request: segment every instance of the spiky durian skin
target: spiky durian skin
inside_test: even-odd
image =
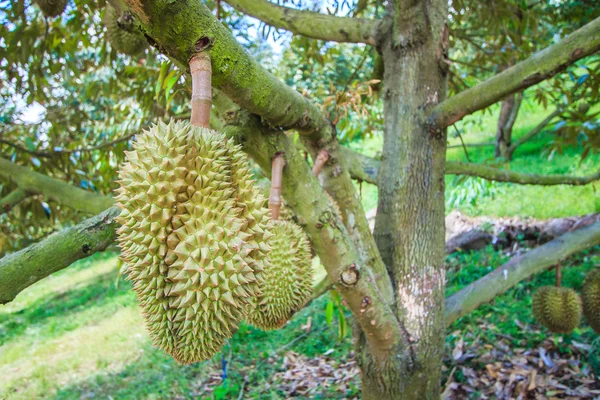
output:
[[[585,279],[581,294],[583,305],[583,313],[588,323],[596,333],[600,333],[600,269],[596,269],[589,272]]]
[[[268,209],[264,207],[265,199],[254,188],[247,161],[239,147],[222,135],[209,129],[193,127],[185,122],[159,123],[137,137],[133,151],[126,153],[126,162],[121,166],[117,203],[122,210],[117,220],[121,225],[117,232],[123,258],[127,265],[128,278],[132,281],[153,343],[182,363],[191,363],[212,357],[233,334],[242,318],[247,314],[252,298],[258,295],[263,268],[269,264],[265,257],[270,250],[268,243],[270,238]]]
[[[35,2],[40,8],[45,17],[53,18],[63,13],[66,7],[67,0],[34,0]]]
[[[573,289],[561,287],[545,286],[538,289],[535,293],[532,300],[533,311],[534,315],[538,322],[546,327],[551,331],[557,333],[571,333],[580,323],[582,311],[582,306],[580,297]]]
[[[118,51],[131,56],[135,56],[140,54],[145,50],[147,43],[145,39],[141,34],[133,33],[119,27],[118,22],[117,22],[120,16],[118,10],[110,4],[107,4],[105,10],[103,21],[107,29],[106,36],[112,47]]]
[[[261,294],[257,297],[255,306],[249,315],[247,321],[254,326],[264,330],[278,329],[284,325],[309,299],[312,292],[313,275],[312,270],[312,258],[311,249],[308,237],[300,227],[292,222],[279,220],[274,222],[273,235],[271,242],[271,251],[268,256],[271,265],[265,267],[263,274],[264,279],[261,285]]]

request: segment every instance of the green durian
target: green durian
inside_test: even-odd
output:
[[[312,292],[313,277],[312,266],[312,257],[310,243],[308,237],[300,227],[292,222],[279,220],[274,222],[273,235],[271,242],[271,251],[268,256],[270,263],[265,268],[263,275],[264,280],[261,284],[261,293],[256,299],[256,304],[248,316],[247,321],[254,326],[264,330],[279,329],[308,301]]]
[[[600,333],[600,269],[597,268],[589,272],[585,279],[581,294],[583,306],[583,313],[588,323],[596,333]]]
[[[64,12],[67,4],[67,0],[34,0],[41,10],[45,17],[51,18],[56,17]]]
[[[153,343],[183,364],[211,358],[233,334],[249,310],[253,298],[258,295],[264,268],[268,266],[269,241],[271,237],[269,211],[264,197],[255,188],[246,157],[230,139],[206,128],[193,127],[187,122],[160,122],[138,136],[132,152],[126,152],[126,162],[120,167],[116,202],[122,211],[116,221],[122,225],[117,231],[123,259],[127,264],[128,279],[132,281]]]
[[[571,333],[580,323],[582,311],[582,306],[580,297],[573,289],[561,287],[549,286],[545,286],[538,289],[535,293],[532,300],[533,311],[534,315],[538,322],[546,327],[551,331],[557,333]]]
[[[118,20],[121,16],[118,10],[110,4],[107,3],[104,14],[103,21],[106,27],[106,37],[114,49],[125,54],[132,56],[136,56],[141,54],[147,46],[147,41],[141,33],[131,32],[119,26]]]

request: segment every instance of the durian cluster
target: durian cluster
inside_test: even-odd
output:
[[[147,42],[141,33],[134,32],[130,32],[119,25],[119,20],[122,16],[118,10],[110,4],[107,3],[104,13],[103,21],[106,28],[106,38],[114,49],[130,56],[136,56],[141,54],[147,46]]]
[[[67,0],[34,0],[37,5],[38,5],[42,12],[45,17],[50,18],[56,17],[64,12],[67,4]]]
[[[557,333],[571,333],[580,323],[583,313],[588,323],[596,333],[600,333],[600,268],[590,272],[586,278],[583,285],[581,296],[574,290],[569,288],[549,286],[545,286],[538,289],[534,295],[532,301],[533,314],[538,321],[540,323],[551,331]]]
[[[137,137],[132,151],[126,153],[126,162],[119,171],[119,187],[116,201],[122,211],[117,220],[121,225],[117,233],[128,278],[132,281],[153,343],[182,363],[190,363],[212,357],[235,332],[240,322],[246,318],[262,327],[281,326],[305,302],[311,292],[311,255],[307,237],[299,227],[291,224],[271,221],[265,198],[255,186],[246,158],[238,146],[218,132],[192,126],[186,122],[159,123]]]

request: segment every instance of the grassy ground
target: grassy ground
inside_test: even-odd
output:
[[[243,386],[246,399],[280,399],[289,397],[289,393],[280,389],[283,384],[281,377],[274,375],[283,370],[284,354],[293,351],[310,358],[329,353],[329,360],[340,363],[346,362],[351,354],[350,334],[340,340],[336,322],[331,326],[326,323],[328,296],[323,297],[301,312],[283,329],[268,333],[243,325],[222,354],[211,361],[189,366],[180,366],[151,345],[129,284],[117,279],[116,257],[113,253],[95,256],[40,282],[19,295],[15,301],[0,309],[0,398],[21,399],[47,398],[60,399],[91,398],[138,399],[191,398],[224,399],[237,398]],[[547,337],[596,346],[581,358],[582,365],[600,372],[600,344],[591,330],[584,325],[571,335],[549,335],[546,330],[536,325],[530,312],[531,293],[536,287],[552,283],[552,272],[546,272],[515,287],[494,302],[459,320],[448,329],[446,372],[453,368],[455,362],[449,355],[463,333],[466,346],[475,339],[493,345],[500,337],[510,337],[513,346],[534,349]],[[489,248],[479,253],[453,255],[448,259],[449,269],[448,293],[450,294],[488,272],[505,261],[506,257]],[[585,273],[600,261],[600,248],[572,257],[565,265],[564,281],[566,286],[579,289]],[[311,398],[340,398],[358,395],[359,381],[357,375],[342,392],[335,385],[320,388]],[[227,364],[227,377],[223,383],[223,358]],[[305,327],[310,317],[310,333]]]
[[[351,358],[350,334],[340,340],[338,319],[327,322],[333,302],[326,295],[302,311],[283,329],[268,333],[243,325],[221,354],[210,361],[190,366],[179,366],[171,359],[152,347],[129,284],[118,279],[115,253],[96,255],[42,281],[20,294],[14,302],[0,307],[0,398],[21,399],[47,398],[62,399],[87,398],[134,399],[195,398],[236,399],[243,392],[245,399],[277,399],[290,397],[290,393],[280,373],[284,368],[284,355],[293,351],[310,358],[327,354],[332,363],[343,363]],[[501,338],[509,338],[511,346],[534,350],[548,336],[560,343],[581,343],[587,350],[578,356],[581,366],[600,373],[600,354],[597,336],[584,325],[569,336],[553,335],[536,325],[530,312],[531,294],[536,287],[552,283],[552,272],[546,272],[517,286],[488,305],[457,321],[448,331],[445,376],[457,365],[451,354],[458,341],[478,341],[491,347]],[[599,211],[600,200],[592,185],[581,187],[557,186],[553,187],[521,186],[509,184],[488,184],[475,180],[458,181],[453,177],[447,177],[448,212],[454,206],[470,214],[481,215],[517,215],[541,218],[575,215]],[[549,160],[547,155],[541,155],[551,137],[545,136],[517,151],[515,161],[505,166],[518,171],[549,174],[588,173],[599,165],[600,157],[592,155],[580,165],[577,149],[569,149]],[[452,293],[506,261],[506,256],[489,248],[476,253],[449,256],[448,294]],[[564,284],[579,289],[585,272],[600,264],[600,248],[573,257],[565,263]],[[459,128],[465,129],[464,140],[471,143],[491,141],[494,130],[493,119],[487,118],[478,126],[476,116]],[[321,385],[310,398],[340,398],[356,396],[360,379],[355,375],[345,387]],[[517,137],[525,133],[544,117],[544,113],[534,108],[524,108],[514,133]],[[365,210],[376,207],[376,187],[363,184],[361,191]],[[472,162],[490,162],[492,148],[469,148]],[[373,156],[381,145],[381,138],[374,138],[356,146]],[[453,149],[447,154],[450,160],[466,160],[461,149]],[[457,383],[468,378],[456,372],[452,377]],[[570,346],[563,346],[561,351],[570,352]],[[470,368],[486,368],[475,363]]]

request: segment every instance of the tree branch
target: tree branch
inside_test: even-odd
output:
[[[464,288],[446,299],[446,324],[449,325],[462,316],[467,314],[474,310],[482,304],[489,302],[499,295],[515,285],[522,280],[551,266],[562,260],[570,255],[600,243],[600,221],[591,225],[563,235],[523,255],[517,256],[495,270]]]
[[[120,212],[116,207],[112,207],[107,210],[79,224],[52,235],[45,239],[22,250],[4,257],[0,259],[0,304],[4,304],[13,300],[17,294],[30,285],[55,272],[67,267],[77,260],[87,257],[97,252],[104,250],[114,241],[116,224],[113,219]]]
[[[379,22],[369,19],[333,16],[305,10],[301,10],[277,5],[265,0],[224,0],[230,5],[239,11],[258,19],[269,25],[279,29],[284,29],[293,33],[316,39],[340,42],[363,43],[374,45]]]
[[[295,129],[302,134],[316,140],[331,131],[331,124],[323,115],[318,106],[278,79],[256,62],[236,40],[231,33],[211,12],[201,1],[186,1],[178,2],[123,0],[140,22],[139,28],[155,43],[158,50],[169,57],[184,71],[189,71],[188,60],[197,52],[204,50],[210,53],[213,70],[213,87],[219,89],[229,98],[246,110],[261,117],[272,126],[284,129]]]
[[[127,135],[109,142],[108,142],[94,146],[75,148],[77,149],[67,149],[51,151],[33,151],[17,143],[14,143],[4,139],[0,138],[0,143],[4,144],[17,149],[17,150],[42,158],[49,158],[54,157],[65,154],[70,154],[78,152],[88,152],[101,149],[108,147],[114,146],[114,145],[128,140],[132,138],[137,133],[132,133]]]
[[[541,132],[544,128],[546,126],[556,117],[562,114],[564,110],[559,107],[551,113],[542,121],[534,128],[514,142],[508,149],[509,154],[511,154],[520,146]]]
[[[583,58],[594,53],[600,49],[600,17],[569,35],[557,43],[537,53],[525,60],[489,79],[442,102],[429,111],[430,122],[439,128],[443,128],[460,120],[465,116],[489,106],[511,94],[525,89],[553,76],[565,69],[570,65]]]
[[[0,200],[0,214],[10,211],[13,207],[25,199],[27,196],[26,192],[22,188],[18,187],[6,196]]]
[[[318,255],[336,289],[345,300],[361,328],[368,336],[370,345],[375,354],[383,356],[389,352],[392,347],[399,346],[404,349],[408,349],[408,344],[385,297],[388,290],[382,292],[376,283],[381,280],[374,275],[372,268],[373,260],[364,260],[345,227],[337,217],[328,197],[302,156],[298,152],[294,143],[283,133],[263,125],[258,117],[238,108],[219,95],[214,95],[214,104],[221,109],[220,115],[224,118],[224,133],[229,137],[233,137],[243,148],[261,167],[265,176],[270,176],[272,159],[276,153],[285,153],[286,163],[283,182],[283,194],[287,204],[298,218],[298,222],[308,234],[314,249]]]
[[[446,175],[463,175],[479,177],[484,179],[502,182],[509,182],[518,184],[539,185],[547,186],[564,184],[567,185],[585,185],[600,180],[600,170],[592,174],[584,176],[560,175],[548,175],[528,174],[472,163],[468,163],[453,161],[446,161]],[[374,159],[356,152],[347,148],[342,148],[342,153],[348,165],[351,176],[355,179],[367,182],[376,185],[380,162]]]
[[[526,185],[540,185],[544,186],[559,185],[563,184],[568,185],[585,185],[595,181],[600,180],[600,170],[590,175],[584,176],[562,175],[548,175],[528,174],[486,166],[479,164],[459,162],[447,162],[446,167],[446,174],[465,175],[479,177],[489,180],[501,182],[508,182]]]
[[[46,176],[22,166],[13,163],[0,157],[0,176],[15,182],[22,190],[28,194],[40,194],[49,199],[74,209],[85,213],[96,214],[110,207],[113,203],[113,199],[108,196],[103,196],[80,189],[60,180]]]

